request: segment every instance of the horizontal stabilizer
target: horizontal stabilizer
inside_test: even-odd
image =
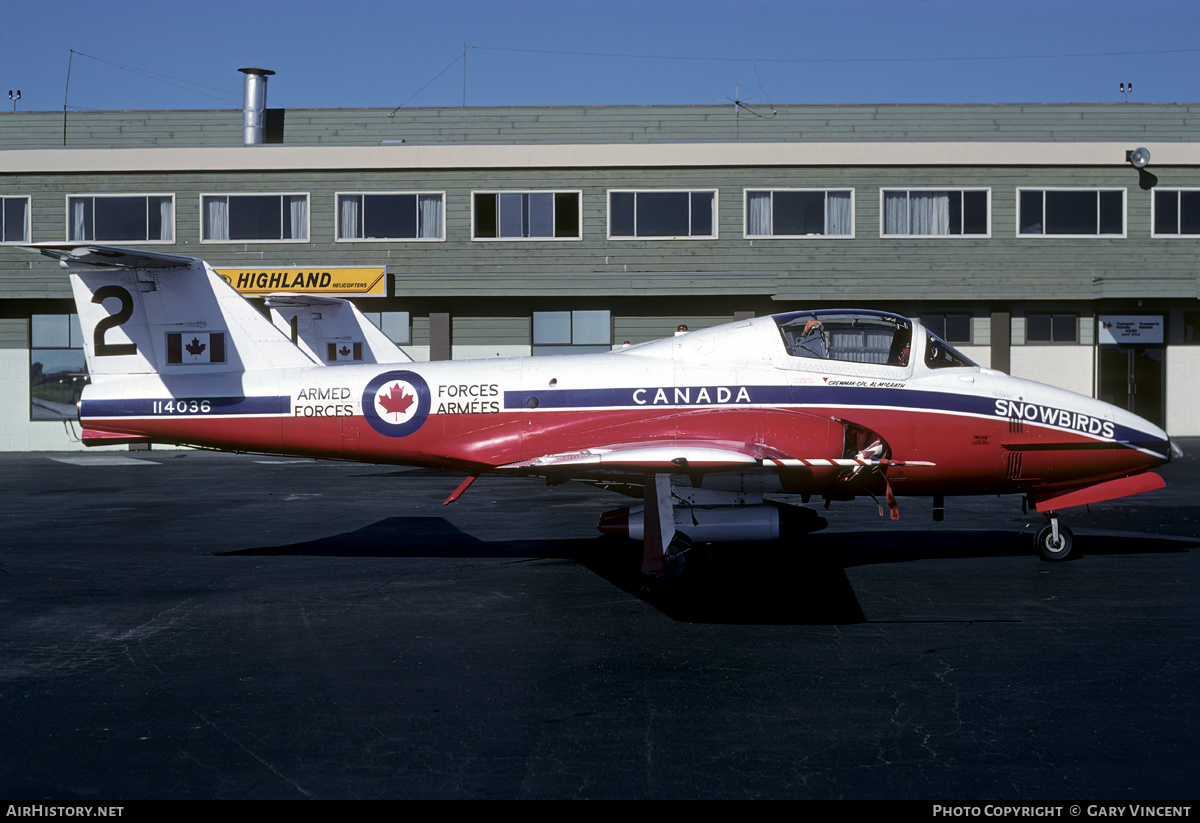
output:
[[[141,250],[137,250],[94,244],[68,243],[42,243],[26,247],[50,257],[58,258],[63,268],[71,269],[77,266],[126,268],[131,269],[159,269],[187,267],[201,263],[195,258]]]
[[[268,295],[265,299],[266,305],[272,308],[301,308],[324,307],[337,307],[349,302],[342,298],[319,295],[280,292]]]

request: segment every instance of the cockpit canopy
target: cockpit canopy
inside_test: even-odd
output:
[[[959,367],[978,367],[975,363],[967,358],[939,337],[931,332],[927,332],[927,339],[924,360],[926,366],[932,369]]]
[[[790,356],[900,367],[909,366],[913,334],[913,322],[899,315],[864,311],[821,310],[785,314],[775,316],[786,349]],[[925,364],[928,368],[971,367],[976,365],[932,333],[926,331]]]

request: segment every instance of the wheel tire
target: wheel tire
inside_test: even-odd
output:
[[[1053,537],[1053,528],[1049,525],[1044,526],[1037,534],[1035,538],[1035,547],[1042,559],[1048,561],[1064,561],[1071,555],[1073,548],[1073,534],[1070,529],[1060,524],[1059,529],[1059,542],[1055,543]]]

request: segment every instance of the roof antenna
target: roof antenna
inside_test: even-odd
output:
[[[752,109],[747,103],[756,101],[743,101],[740,97],[740,84],[735,84],[735,96],[732,98],[726,97],[725,100],[729,100],[733,105],[735,114],[736,128],[736,139],[740,139],[740,121],[743,111],[748,115],[760,118],[765,118],[769,116]],[[778,113],[772,105],[770,117],[773,117]]]

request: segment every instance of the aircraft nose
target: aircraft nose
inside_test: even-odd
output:
[[[1142,456],[1141,468],[1148,469],[1168,463],[1172,460],[1182,457],[1182,450],[1162,427],[1127,410],[1110,406],[1110,412],[1115,425],[1114,439]]]
[[[1151,467],[1168,463],[1173,459],[1180,459],[1183,455],[1182,449],[1178,445],[1164,430],[1138,417],[1140,431],[1129,437],[1128,444],[1139,450],[1151,460]]]

